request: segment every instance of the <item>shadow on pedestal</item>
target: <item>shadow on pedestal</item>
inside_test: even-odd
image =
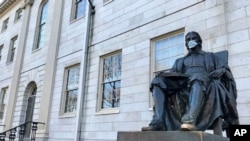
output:
[[[220,136],[208,133],[206,133],[199,131],[158,131],[146,131],[144,132],[118,132],[117,141],[229,141],[229,139],[225,137]]]

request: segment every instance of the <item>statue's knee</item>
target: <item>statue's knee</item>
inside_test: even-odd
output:
[[[201,88],[205,87],[205,86],[203,82],[198,80],[195,80],[191,82],[191,88]]]
[[[161,87],[157,85],[155,85],[152,87],[152,91],[153,95],[163,95],[164,93]]]
[[[202,83],[202,82],[198,80],[195,80],[190,83],[194,86],[201,85]]]
[[[191,84],[191,88],[192,90],[197,92],[198,91],[203,92],[201,93],[205,93],[207,89],[206,88],[205,84],[201,81],[197,80],[194,80]]]
[[[156,92],[157,90],[157,92],[161,90],[161,87],[158,85],[153,85],[152,90],[154,92]]]

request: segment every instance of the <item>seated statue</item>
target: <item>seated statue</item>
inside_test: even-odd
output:
[[[237,98],[236,85],[234,79],[227,62],[228,60],[228,55],[227,51],[215,53],[206,52],[202,51],[202,40],[199,34],[193,31],[186,34],[185,39],[185,44],[189,53],[183,57],[176,60],[170,72],[164,72],[159,74],[152,80],[150,88],[154,102],[154,115],[149,127],[143,127],[141,131],[172,131],[177,130],[194,131],[192,130],[200,131],[204,131],[208,129],[213,129],[215,122],[219,119],[221,119],[223,128],[226,128],[230,125],[239,125],[238,114],[236,107],[236,96]]]

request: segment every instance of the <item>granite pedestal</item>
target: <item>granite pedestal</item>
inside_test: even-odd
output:
[[[118,134],[117,141],[229,141],[229,139],[225,137],[220,136],[208,133],[206,133],[199,131],[144,131],[142,132],[118,132]]]

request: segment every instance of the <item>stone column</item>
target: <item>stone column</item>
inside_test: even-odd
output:
[[[45,123],[45,125],[38,128],[37,135],[37,137],[46,139],[47,137],[48,139],[49,118],[51,109],[51,100],[53,91],[54,81],[56,66],[56,61],[58,50],[60,35],[61,28],[62,12],[63,3],[65,3],[61,0],[57,0],[59,1],[49,1],[49,10],[48,12],[53,15],[51,16],[50,14],[50,16],[47,20],[48,25],[47,26],[49,35],[48,39],[47,54],[47,58],[45,64],[45,72],[42,91],[39,114],[39,120],[37,121]],[[54,7],[50,7],[52,5]],[[42,129],[40,128],[43,127]]]

